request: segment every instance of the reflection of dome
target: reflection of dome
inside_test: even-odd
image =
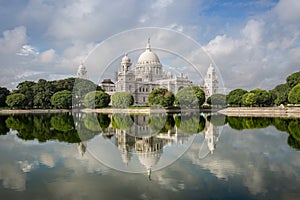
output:
[[[139,56],[137,64],[160,64],[159,58],[158,57],[155,53],[151,51],[150,42],[148,39],[148,45],[147,43],[146,51],[144,52]]]
[[[147,153],[138,153],[138,158],[141,164],[144,165],[147,170],[151,169],[151,168],[157,164],[162,154],[162,149],[159,150],[155,152]]]

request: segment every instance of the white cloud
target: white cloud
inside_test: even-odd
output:
[[[54,62],[57,56],[55,51],[54,49],[51,49],[47,50],[41,53],[39,58],[40,60],[40,62],[45,63],[50,63]]]
[[[0,49],[0,53],[3,55],[11,54],[12,53],[14,54],[18,52],[27,41],[26,29],[24,26],[20,26],[11,30],[7,30],[3,32],[3,36],[4,37],[0,38],[0,45],[1,43]]]
[[[277,13],[282,21],[289,23],[295,23],[299,24],[300,18],[300,11],[299,13],[300,7],[300,1],[298,0],[280,0],[276,7],[275,8],[276,13]]]

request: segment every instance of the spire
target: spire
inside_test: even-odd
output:
[[[147,51],[151,51],[150,38],[149,36],[146,49]]]

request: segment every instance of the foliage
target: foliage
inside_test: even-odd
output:
[[[297,85],[292,88],[288,95],[288,99],[290,103],[296,104],[300,104],[300,83],[297,84]]]
[[[112,126],[117,129],[123,130],[127,130],[131,128],[133,124],[133,120],[132,116],[131,116],[127,114],[113,114],[112,119]]]
[[[27,100],[25,95],[24,94],[20,94],[16,93],[15,94],[11,94],[7,96],[6,100],[6,104],[11,108],[24,108],[27,102],[26,102]]]
[[[178,129],[183,132],[186,133],[195,134],[200,132],[204,130],[205,126],[205,118],[201,115],[198,113],[183,113],[180,115],[175,116],[175,123]]]
[[[287,142],[289,146],[290,146],[295,149],[300,150],[300,141],[295,139],[291,134],[288,138]]]
[[[299,82],[300,84],[300,71],[298,72],[296,72],[290,75],[286,78],[287,85],[291,88],[295,87]]]
[[[71,108],[72,104],[72,94],[71,92],[67,90],[62,90],[64,91],[60,91],[53,94],[51,98],[51,104],[56,108],[63,109],[67,109]]]
[[[231,91],[230,91],[228,95],[227,94],[227,99],[226,99],[228,104],[232,106],[241,106],[243,104],[242,100],[242,96],[247,93],[247,91],[242,89],[236,89]]]
[[[54,93],[54,89],[52,84],[50,82],[43,79],[40,79],[37,84],[34,85],[33,88],[35,94],[34,97],[33,101],[34,107],[39,108],[50,108],[51,106],[51,97]]]
[[[148,125],[153,133],[166,133],[174,127],[175,123],[174,119],[172,115],[158,114],[151,114],[148,121]]]
[[[273,124],[273,118],[257,117],[227,117],[227,121],[230,127],[237,130],[250,129],[256,129],[265,128]]]
[[[271,98],[270,94],[266,90],[262,90],[262,89],[257,88],[249,92],[255,94],[256,98],[256,102],[254,104],[258,105],[259,106],[267,106],[271,104],[270,100]]]
[[[255,105],[257,100],[257,97],[254,93],[250,92],[245,94],[242,96],[242,104],[246,106],[251,106],[251,107]]]
[[[5,100],[6,102],[6,98],[10,93],[10,92],[7,88],[3,87],[0,87],[0,107],[4,107],[8,105],[6,103]]]
[[[118,92],[114,94],[113,94],[111,98],[112,106],[116,108],[127,108],[131,105],[133,105],[134,101],[134,99],[132,95],[130,94],[132,93],[126,92]]]
[[[227,123],[226,116],[221,114],[216,114],[218,115],[211,115],[207,116],[207,120],[213,124],[215,126],[223,126]]]
[[[181,108],[199,108],[205,101],[205,94],[203,90],[196,86],[188,86],[190,87],[186,87],[177,92],[175,99],[175,103],[176,105],[180,105]]]
[[[289,86],[286,84],[280,84],[278,85],[274,88],[274,89],[270,91],[270,93],[274,93],[276,96],[275,100],[274,101],[274,102],[276,105],[285,104],[288,102],[288,94],[290,90]]]
[[[87,93],[84,99],[84,105],[88,108],[102,108],[107,107],[110,101],[110,97],[107,93],[100,91],[93,91],[88,93]]]
[[[295,120],[291,120],[291,121],[288,126],[289,133],[298,141],[300,141],[300,128],[299,124],[300,120],[296,119]]]
[[[89,130],[92,131],[97,131],[97,132],[105,130],[109,126],[110,122],[110,119],[107,114],[101,114],[91,113],[87,113],[84,117],[83,119],[85,127]]]
[[[35,94],[34,87],[36,84],[35,82],[31,81],[26,81],[19,83],[17,86],[17,90],[14,90],[13,93],[18,93],[23,94],[25,95],[27,100],[26,105],[27,108],[33,108],[34,104],[34,98]]]
[[[0,115],[0,135],[6,135],[9,131],[9,127],[8,129],[5,122],[8,117],[9,116]]]
[[[220,107],[226,106],[226,95],[217,93],[218,94],[214,94],[209,97],[208,96],[207,102],[208,104],[216,106],[222,106]]]
[[[64,132],[67,132],[73,129],[74,129],[74,124],[73,117],[69,115],[64,114],[60,114],[52,117],[51,118],[50,122],[52,127],[56,130]]]
[[[148,97],[148,101],[150,105],[161,105],[163,107],[168,107],[173,105],[175,98],[174,94],[166,89],[164,88],[158,88],[151,91]]]

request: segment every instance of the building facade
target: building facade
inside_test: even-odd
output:
[[[99,84],[107,93],[111,95],[117,92],[130,92],[133,96],[135,105],[148,105],[148,96],[150,92],[154,89],[159,88],[165,88],[174,93],[175,94],[181,89],[185,87],[193,85],[192,81],[188,77],[188,76],[182,73],[179,75],[175,75],[170,72],[164,70],[162,65],[157,54],[152,51],[149,38],[148,42],[145,50],[139,57],[135,65],[131,61],[131,60],[127,54],[122,58],[119,69],[117,73],[117,80],[114,84],[110,79],[105,79]],[[204,80],[204,84],[200,88],[204,90],[207,97],[217,92],[217,87],[218,83],[215,69],[211,64],[208,69],[207,74]]]

